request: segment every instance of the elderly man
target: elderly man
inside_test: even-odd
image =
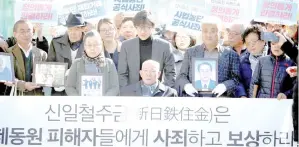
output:
[[[158,78],[160,77],[161,73],[160,69],[160,65],[158,62],[151,60],[147,60],[142,64],[142,68],[140,71],[140,75],[142,79],[142,80],[136,83],[122,88],[121,91],[120,95],[123,96],[139,96],[158,97],[176,97],[177,95],[177,91],[159,82]]]
[[[216,18],[212,17],[206,17],[202,22],[202,36],[203,44],[191,48],[186,51],[184,59],[182,65],[180,73],[177,79],[176,86],[180,96],[189,96],[208,97],[212,97],[216,96],[218,97],[222,95],[228,97],[233,97],[233,93],[235,89],[239,82],[239,76],[240,78],[239,69],[240,61],[237,53],[230,49],[227,49],[218,45],[218,41],[220,32],[220,20]],[[212,92],[206,93],[200,92],[195,89],[191,83],[193,82],[192,64],[195,64],[191,61],[195,58],[213,58],[218,59],[218,85],[214,88]]]
[[[171,44],[164,40],[159,38],[154,38],[152,35],[154,28],[154,23],[152,19],[151,13],[145,10],[144,10],[137,13],[134,18],[134,25],[136,26],[138,37],[128,40],[123,42],[119,56],[118,69],[120,88],[128,85],[133,84],[141,80],[141,78],[138,73],[141,68],[141,64],[145,61],[151,59],[159,62],[161,66],[159,70],[163,72],[165,78],[163,83],[168,86],[173,87],[175,82],[175,68],[174,66],[175,62],[174,57],[172,53],[172,49]]]
[[[47,40],[43,35],[43,25],[41,24],[35,24],[34,28],[33,29],[33,34],[37,33],[37,38],[35,39],[34,37],[32,40],[33,45],[40,49],[41,49],[47,53],[48,53],[49,47],[48,41]],[[2,39],[0,36],[0,49],[1,47],[4,51],[9,48],[15,45],[17,40],[16,39],[16,38],[12,36],[5,40],[4,40],[3,36]]]
[[[212,77],[212,65],[210,63],[206,62],[199,64],[197,70],[200,76],[200,79],[196,81],[195,82],[195,87],[201,89],[209,91],[207,90],[213,90],[216,86],[216,81],[215,81],[211,79]]]
[[[70,68],[75,59],[80,58],[82,57],[84,49],[83,44],[83,38],[85,29],[86,21],[85,23],[81,14],[74,14],[70,13],[66,22],[67,30],[66,34],[63,35],[53,39],[50,45],[50,48],[48,57],[47,61],[50,62],[55,62],[68,63],[68,68]],[[54,88],[56,92],[52,95],[66,95],[64,91],[64,87],[58,87]],[[46,89],[48,92],[45,93],[49,93],[49,92],[48,89]]]
[[[52,62],[59,62],[68,63],[68,67],[70,67],[73,61],[77,58],[81,58],[82,55],[84,50],[83,45],[83,37],[85,29],[85,22],[84,22],[81,14],[74,14],[70,13],[66,22],[67,30],[66,34],[53,39],[50,45],[50,48],[48,57],[47,61]]]
[[[245,28],[244,24],[236,22],[234,23],[229,27],[228,32],[228,40],[229,44],[235,52],[237,52],[240,57],[246,52],[246,49],[243,42],[242,37],[243,32],[244,34]]]
[[[15,24],[13,28],[13,34],[17,41],[15,45],[7,50],[8,53],[12,53],[14,58],[13,59],[16,80],[17,84],[17,88],[20,93],[24,93],[24,95],[42,95],[42,92],[40,88],[34,83],[32,83],[32,80],[33,66],[35,62],[39,62],[46,61],[47,56],[46,52],[40,49],[35,47],[32,43],[33,31],[33,25],[29,22],[25,20],[20,20],[15,23]],[[11,86],[11,83],[6,83],[6,85]]]

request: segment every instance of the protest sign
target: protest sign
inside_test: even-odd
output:
[[[16,4],[15,5],[15,19],[16,21],[22,19],[30,20],[32,22],[40,23],[55,24],[57,20],[57,12],[58,10],[56,6],[55,7],[57,0],[17,0]]]
[[[110,17],[114,17],[117,13],[121,12],[125,12],[127,16],[128,15],[133,15],[133,16],[138,12],[145,9],[150,10],[151,0],[107,0],[106,7]]]
[[[255,19],[256,21],[269,22],[273,23],[289,25],[296,24],[296,17],[298,6],[298,4],[293,2],[285,1],[281,0],[277,1],[273,0],[258,0],[256,10]]]
[[[167,28],[170,30],[174,30],[175,31],[178,29],[182,29],[187,31],[187,32],[192,34],[195,35],[199,32],[201,31],[201,21],[204,17],[204,15],[201,10],[201,8],[187,4],[176,2],[171,7],[171,9],[169,15],[171,19],[168,22]]]
[[[247,4],[248,2],[249,1],[239,0],[207,0],[206,4],[207,10],[208,8],[207,15],[219,17],[223,23],[231,23],[236,20],[240,20],[244,19],[247,14],[247,12],[245,12],[245,6],[249,7],[248,6]]]
[[[82,14],[83,18],[87,20],[89,19],[98,18],[106,15],[106,10],[104,6],[104,0],[88,0],[86,1],[85,1],[77,3],[64,6],[61,15],[58,16],[58,24],[60,25],[65,24],[66,21],[69,14],[70,13],[78,13]]]

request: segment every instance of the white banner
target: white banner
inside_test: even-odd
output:
[[[74,97],[35,97],[37,98],[23,97],[14,98],[8,97],[2,97],[0,100],[0,113],[1,117],[0,126],[0,145],[13,146],[20,145],[24,147],[34,146],[53,147],[63,146],[68,147],[80,146],[84,147],[101,146],[128,147],[194,147],[237,146],[274,147],[287,147],[296,146],[293,141],[291,110],[292,100],[260,99],[219,99],[213,98],[209,99],[193,98],[147,98],[137,97],[133,98],[125,97],[90,98]]]

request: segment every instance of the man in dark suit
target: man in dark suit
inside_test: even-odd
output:
[[[141,80],[141,78],[138,73],[141,68],[141,64],[145,61],[150,59],[157,61],[161,65],[159,70],[164,74],[164,79],[163,83],[168,86],[174,87],[175,79],[175,61],[172,52],[171,44],[163,39],[153,37],[152,33],[154,29],[154,23],[151,17],[151,13],[144,10],[137,13],[134,18],[134,24],[137,29],[137,33],[138,37],[128,40],[123,42],[122,45],[119,57],[118,68],[119,80],[120,88],[132,84],[134,84]],[[161,76],[159,79],[162,80]]]
[[[140,75],[142,79],[142,80],[136,83],[122,88],[120,94],[122,96],[137,96],[156,97],[177,97],[177,91],[159,82],[158,78],[160,77],[161,73],[160,69],[160,65],[158,62],[151,60],[146,60],[142,65],[142,70],[140,70]]]
[[[212,65],[210,63],[206,62],[199,64],[198,67],[198,72],[200,75],[200,79],[196,81],[195,82],[195,88],[200,89],[202,90],[200,91],[212,91],[216,86],[216,81],[215,81],[211,79],[212,75]]]

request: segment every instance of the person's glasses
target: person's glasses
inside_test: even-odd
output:
[[[115,31],[115,29],[113,28],[109,28],[111,29],[100,29],[100,32],[106,33],[110,33]]]
[[[234,35],[232,36],[240,35],[242,33],[238,33],[234,31],[228,31],[228,35]]]
[[[210,72],[210,69],[200,69],[199,72],[202,73],[206,73]]]
[[[144,73],[153,75],[154,74],[157,72],[154,70],[143,70]]]
[[[136,27],[132,26],[123,26],[122,29],[134,29]]]
[[[91,44],[86,44],[85,47],[92,48],[99,48],[103,46],[99,44],[91,45],[93,44]]]
[[[33,33],[33,31],[31,30],[27,30],[29,31],[21,31],[17,32],[20,33],[22,35],[26,35],[27,34],[32,35]]]
[[[146,31],[151,31],[149,30],[153,27],[147,26],[140,26],[136,28],[138,31],[143,31],[141,30]]]
[[[248,46],[254,46],[255,45],[260,41],[258,40],[254,41],[245,41],[245,44]]]
[[[183,40],[186,40],[190,37],[186,36],[177,36],[175,37]]]

